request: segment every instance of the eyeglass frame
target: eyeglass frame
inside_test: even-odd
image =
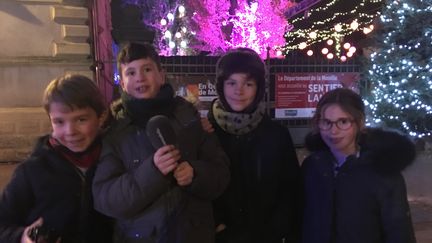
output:
[[[318,128],[323,131],[328,131],[332,129],[333,125],[334,125],[339,129],[345,131],[349,129],[354,125],[352,124],[356,121],[354,119],[346,118],[340,118],[335,121],[332,121],[328,119],[322,118],[323,119],[318,119],[317,124]],[[341,128],[337,123],[343,121],[348,121],[350,125],[346,128]],[[328,121],[330,124],[329,128],[323,129],[320,125],[321,121]]]

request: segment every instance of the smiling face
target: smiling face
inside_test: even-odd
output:
[[[130,95],[138,99],[147,99],[156,97],[161,87],[164,83],[164,74],[162,70],[159,70],[156,64],[152,59],[148,58],[141,58],[125,64],[121,64],[121,79],[120,83],[123,90]]]
[[[257,85],[255,80],[249,78],[247,74],[241,73],[235,73],[230,75],[228,79],[224,82],[224,95],[227,102],[233,111],[240,112],[244,110],[250,106],[254,100],[257,92]]]
[[[103,117],[98,117],[95,111],[91,107],[81,108],[76,108],[72,110],[69,106],[56,102],[50,104],[49,116],[53,131],[52,136],[65,147],[74,152],[83,152],[90,146],[98,135],[103,121]]]
[[[358,125],[354,122],[352,122],[352,126],[345,130],[340,129],[336,124],[332,124],[331,128],[328,130],[320,130],[321,137],[329,148],[333,151],[346,156],[354,154],[356,151],[356,138],[359,131]],[[353,120],[353,117],[348,113],[343,110],[338,104],[332,104],[324,108],[321,115],[322,119],[326,119],[329,121],[334,122],[340,120]]]

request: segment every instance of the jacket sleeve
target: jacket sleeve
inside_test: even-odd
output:
[[[28,216],[33,201],[31,186],[26,177],[23,163],[17,167],[12,176],[10,181],[5,188],[2,195],[0,203],[0,242],[9,242],[13,243],[15,242],[19,243],[24,230],[27,226],[25,221]]]
[[[170,189],[170,180],[160,172],[153,164],[153,157],[149,156],[145,161],[141,161],[138,167],[129,170],[125,167],[121,157],[115,146],[107,139],[105,139],[99,163],[96,170],[93,182],[93,192],[95,209],[106,215],[116,218],[128,218],[136,215],[148,207]]]
[[[381,220],[383,225],[384,237],[386,243],[415,243],[415,238],[407,196],[406,188],[404,180],[401,174],[388,176],[384,180],[384,188],[380,195]]]
[[[210,200],[214,199],[221,195],[227,186],[230,178],[229,165],[229,161],[227,156],[220,145],[218,139],[214,133],[211,134],[204,132],[199,122],[195,125],[198,126],[197,130],[199,134],[199,139],[197,159],[188,161],[194,169],[194,175],[192,183],[185,189],[199,198]]]
[[[302,197],[301,176],[300,167],[292,140],[289,132],[287,128],[283,128],[280,133],[281,137],[279,141],[280,145],[281,160],[279,161],[281,170],[278,176],[279,180],[279,190],[278,195],[280,195],[280,199],[278,200],[277,207],[273,216],[273,225],[271,227],[282,233],[281,237],[285,238],[286,242],[299,242],[302,211],[301,207],[302,205]]]

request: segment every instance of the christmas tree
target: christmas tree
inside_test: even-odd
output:
[[[375,47],[366,67],[367,71],[364,78],[371,83],[371,90],[365,100],[371,116],[368,120],[372,123],[398,129],[418,138],[431,135],[432,131],[432,6],[432,0],[389,0],[384,8],[380,17],[381,30],[377,32]]]

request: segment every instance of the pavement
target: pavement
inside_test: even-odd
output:
[[[424,200],[424,197],[418,197],[415,195],[409,195],[408,199],[410,204],[413,222],[417,243],[432,243],[432,203],[430,203],[431,200]],[[0,163],[0,193],[6,184],[9,180],[13,172],[17,165],[17,163]],[[411,175],[407,174],[408,179],[407,183],[408,187],[408,193],[410,190],[410,185],[413,185],[410,181]],[[427,185],[431,187],[431,184]]]
[[[423,203],[425,202],[414,201],[410,200],[410,206],[413,222],[417,243],[432,243],[432,205]]]

